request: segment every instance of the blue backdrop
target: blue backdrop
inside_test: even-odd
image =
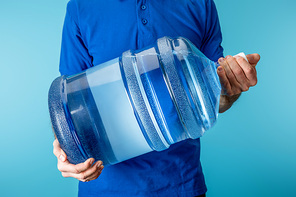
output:
[[[244,93],[237,103],[228,112],[221,114],[215,127],[206,133],[202,140],[202,161],[208,187],[208,197],[275,197],[279,196],[296,197],[296,123],[295,118],[296,104],[295,100],[296,70],[295,56],[296,50],[296,2],[292,0],[252,0],[246,1],[224,0],[215,0],[218,10],[224,38],[223,43],[225,54],[235,54],[241,51],[248,53],[260,52],[262,59],[257,67],[259,81],[257,86]],[[51,130],[47,106],[47,93],[52,80],[59,75],[58,68],[62,26],[64,17],[67,0],[53,0],[49,1],[35,0],[12,0],[8,1],[0,0],[0,100],[1,106],[0,110],[1,122],[0,152],[1,162],[0,196],[6,197],[15,196],[41,196],[45,197],[58,196],[77,196],[77,181],[70,178],[63,178],[56,167],[56,159],[52,153],[53,136]]]

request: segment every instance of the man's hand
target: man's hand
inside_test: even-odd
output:
[[[249,62],[248,62],[243,58],[238,56],[234,57],[230,56],[226,56],[225,58],[220,58],[218,61],[220,65],[217,69],[218,76],[219,76],[222,88],[219,110],[220,113],[224,112],[229,109],[232,105],[239,97],[242,92],[248,91],[250,87],[257,85],[257,74],[255,66],[256,66],[260,59],[260,54],[250,54],[246,56]]]
[[[102,164],[102,161],[98,161],[94,164],[93,165],[94,160],[95,159],[91,158],[82,163],[75,165],[70,163],[67,159],[67,157],[65,153],[61,148],[59,143],[57,139],[55,139],[53,143],[53,148],[54,146],[53,152],[56,157],[57,157],[58,161],[58,169],[62,174],[63,177],[72,177],[77,179],[83,182],[86,182],[97,179],[101,173],[104,167]]]

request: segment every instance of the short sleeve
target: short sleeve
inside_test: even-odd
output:
[[[206,23],[205,32],[202,45],[201,47],[201,51],[209,58],[214,61],[216,61],[221,57],[223,56],[223,47],[221,46],[222,40],[222,36],[218,15],[217,10],[215,4],[212,0],[207,0],[206,5]]]
[[[77,14],[77,7],[75,1],[71,0],[67,5],[67,9],[63,27],[62,40],[60,60],[59,70],[62,75],[70,75],[78,73],[87,68],[92,67],[92,59],[88,52],[88,51],[83,41],[80,30],[78,25]]]

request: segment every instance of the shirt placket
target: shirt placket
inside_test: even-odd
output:
[[[149,29],[150,24],[148,24],[152,21],[150,21],[149,12],[149,8],[147,3],[146,0],[138,0],[137,2],[138,22],[139,31],[138,42],[138,47],[141,48],[147,45],[147,43],[151,43],[150,42],[151,37]]]

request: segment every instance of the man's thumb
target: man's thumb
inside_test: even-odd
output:
[[[61,148],[59,143],[57,139],[55,139],[53,145],[54,149],[53,152],[56,157],[63,162],[65,162],[67,159],[67,157],[65,153]]]
[[[260,59],[261,58],[259,54],[255,53],[254,54],[250,54],[246,55],[247,58],[249,62],[252,66],[256,66]]]
[[[59,155],[59,159],[63,162],[67,161],[66,160],[66,154],[62,151],[63,152]]]

